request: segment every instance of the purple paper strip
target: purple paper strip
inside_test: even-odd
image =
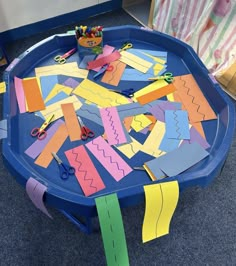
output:
[[[45,139],[41,140],[36,140],[25,152],[27,155],[33,159],[35,159],[42,151],[51,138],[57,130],[60,125],[64,123],[62,120],[57,120],[47,131],[47,135]]]
[[[138,132],[141,133],[145,135],[149,132],[149,126],[145,128]]]
[[[45,214],[52,219],[52,216],[50,215],[43,202],[43,196],[45,192],[47,189],[47,187],[36,180],[34,178],[30,177],[27,182],[26,185],[26,191],[29,197],[35,206],[36,207],[42,211]]]
[[[200,134],[196,129],[197,128],[191,127],[190,132],[190,140],[185,140],[181,143],[180,147],[181,146],[187,143],[190,144],[194,142],[196,142],[201,145],[204,149],[206,149],[210,147],[210,145]]]
[[[63,84],[64,85],[70,87],[74,89],[81,83],[72,78],[68,78]]]
[[[163,102],[161,102],[154,106],[149,109],[149,110],[153,115],[156,119],[162,122],[165,122],[165,110],[177,110],[176,105],[174,103],[167,101]]]

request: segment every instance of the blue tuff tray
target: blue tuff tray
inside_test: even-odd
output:
[[[35,75],[33,68],[37,67],[55,64],[53,59],[55,55],[62,54],[76,46],[76,41],[74,35],[61,34],[50,37],[33,46],[13,61],[4,74],[4,80],[7,84],[7,91],[4,96],[4,115],[3,119],[7,119],[7,125],[8,137],[2,141],[4,164],[21,185],[25,186],[28,179],[31,176],[48,187],[44,200],[46,204],[69,213],[89,217],[97,216],[95,198],[99,196],[115,192],[118,196],[121,207],[136,205],[144,201],[144,195],[143,186],[153,183],[145,171],[134,171],[117,183],[93,156],[93,160],[106,186],[105,189],[89,197],[85,197],[76,179],[72,177],[66,181],[59,178],[57,163],[51,163],[47,169],[35,165],[33,160],[23,152],[36,140],[29,135],[32,128],[42,124],[41,118],[29,113],[19,114],[15,93],[13,80],[15,76],[23,78]],[[192,48],[180,41],[174,38],[161,33],[134,26],[124,26],[104,29],[104,43],[120,48],[124,42],[132,42],[134,48],[162,51],[168,51],[168,64],[167,71],[172,72],[174,76],[182,75],[191,73],[194,77],[217,116],[217,120],[205,121],[203,125],[207,139],[211,146],[208,150],[211,155],[180,175],[162,180],[161,182],[175,180],[179,181],[180,191],[192,186],[206,186],[221,170],[225,161],[233,139],[235,112],[232,102],[219,86],[209,77],[209,73]],[[133,88],[137,90],[151,82],[121,81],[118,88],[125,89]],[[66,161],[64,151],[85,143],[81,141],[70,142],[68,138],[58,153],[61,158]],[[143,162],[154,158],[141,153],[128,161],[131,166],[142,166]],[[89,121],[86,121],[87,125],[96,132],[97,136],[103,133],[103,129]],[[68,62],[78,61],[78,53],[69,58]],[[106,87],[98,78],[97,82]],[[93,71],[88,77],[92,80]],[[137,135],[138,140],[142,141],[141,136]],[[121,154],[126,161],[128,159]]]

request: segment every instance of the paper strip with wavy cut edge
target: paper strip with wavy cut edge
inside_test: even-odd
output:
[[[114,145],[126,143],[127,141],[123,128],[122,123],[118,114],[116,107],[106,107],[108,108],[104,108],[100,109],[100,112],[108,142],[110,145]]]
[[[132,169],[118,154],[101,136],[100,136],[87,143],[86,146],[99,161],[114,178],[117,181],[119,181],[131,172],[132,172]]]
[[[144,186],[145,198],[145,213],[143,222],[142,233],[142,239],[144,243],[167,234],[169,233],[169,229],[170,223],[178,202],[179,194],[179,187],[177,181],[171,181],[173,182],[168,182],[150,185]]]
[[[101,177],[95,167],[84,146],[82,145],[79,146],[69,150],[65,151],[65,154],[71,166],[75,168],[75,175],[86,197],[92,195],[105,188],[105,185]]]

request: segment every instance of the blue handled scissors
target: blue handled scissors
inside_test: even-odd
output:
[[[75,168],[71,166],[64,164],[61,159],[57,156],[55,152],[53,152],[51,153],[55,160],[57,161],[59,169],[61,179],[68,179],[70,175],[74,175],[75,173]]]
[[[120,90],[110,90],[112,91],[118,93],[127,97],[130,98],[134,96],[135,90],[132,88],[124,90],[118,91]]]
[[[105,65],[92,77],[95,78],[101,75],[106,71],[113,71],[114,67],[111,65],[105,64],[107,65]]]
[[[173,74],[171,72],[167,72],[162,76],[160,76],[149,78],[149,80],[164,80],[168,82],[168,83],[172,83],[174,79]]]

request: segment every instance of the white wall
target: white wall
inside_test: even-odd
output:
[[[21,26],[26,25],[43,20],[56,16],[72,12],[74,11],[101,3],[109,1],[110,0],[0,0],[0,32],[3,32],[7,30],[16,28]]]

